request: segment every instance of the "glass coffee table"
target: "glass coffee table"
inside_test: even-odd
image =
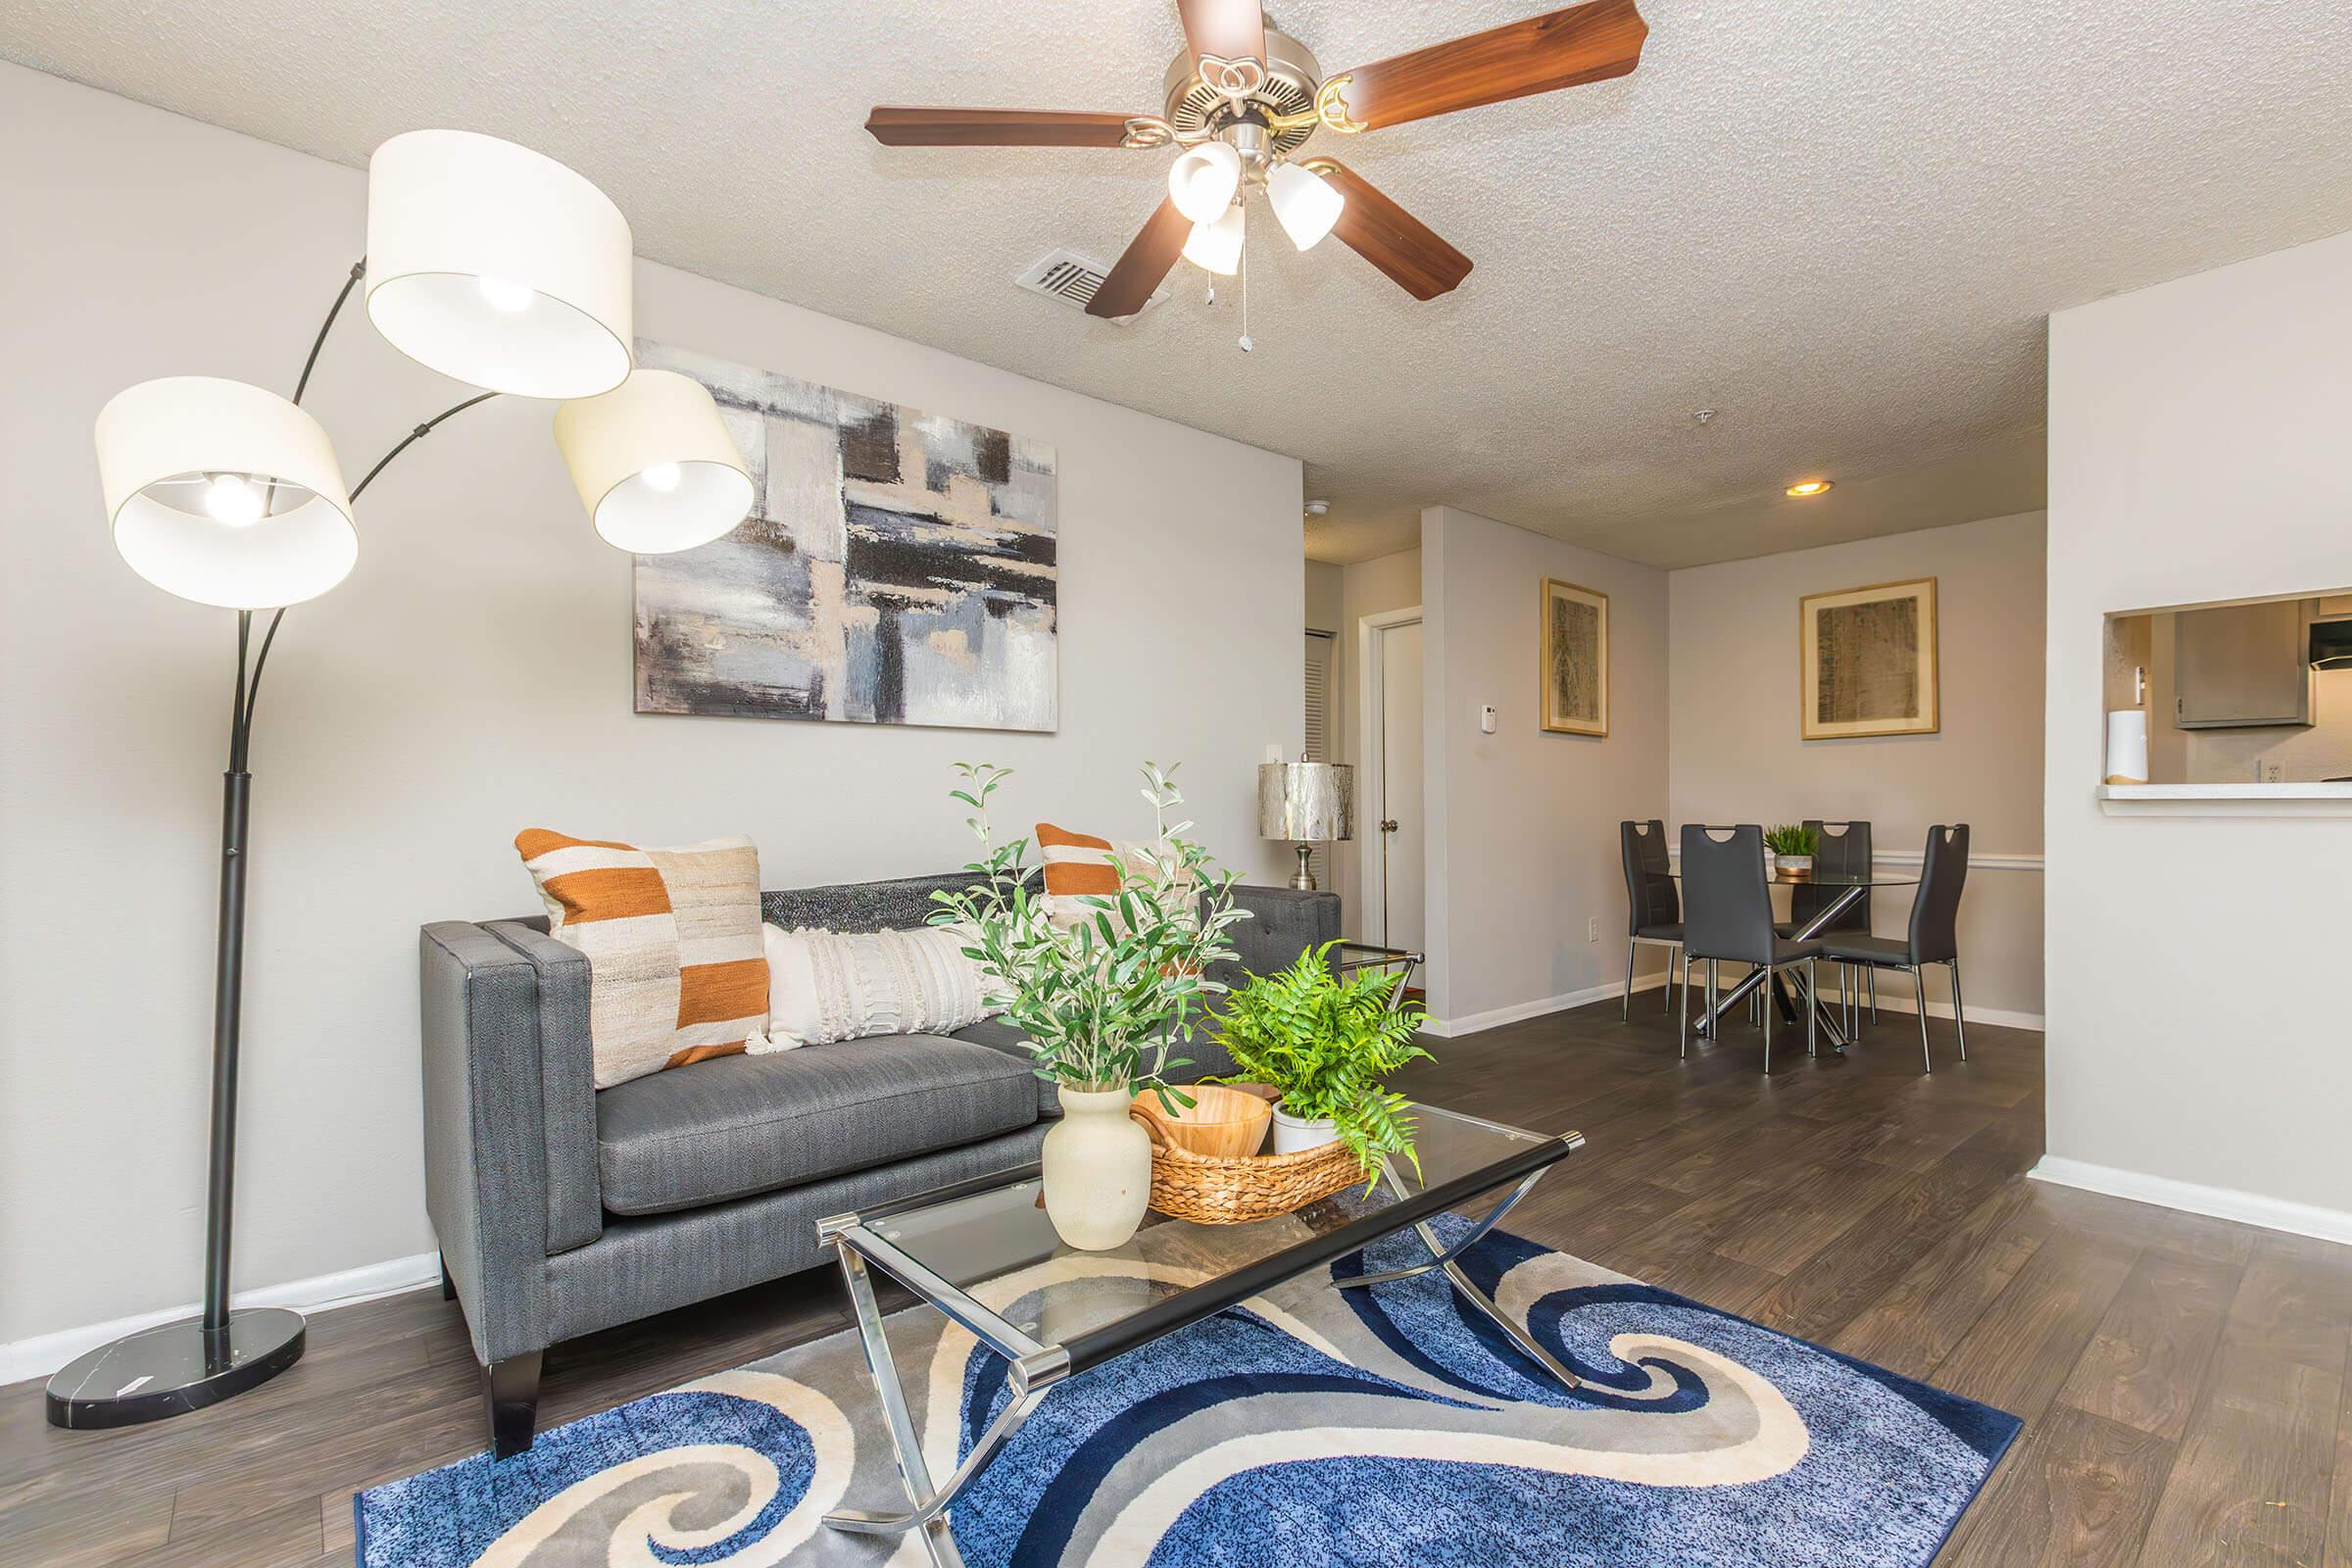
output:
[[[1408,1228],[1416,1232],[1429,1256],[1405,1268],[1334,1280],[1339,1288],[1364,1288],[1436,1270],[1538,1365],[1572,1390],[1579,1381],[1471,1281],[1456,1260],[1531,1191],[1546,1170],[1585,1144],[1581,1133],[1538,1134],[1442,1108],[1415,1104],[1418,1173],[1404,1161],[1389,1162],[1379,1182],[1270,1219],[1246,1225],[1204,1226],[1152,1213],[1128,1245],[1108,1252],[1073,1254],[1058,1239],[1045,1211],[1036,1164],[818,1222],[819,1237],[837,1252],[906,1494],[903,1506],[885,1510],[839,1509],[825,1522],[842,1531],[890,1536],[918,1531],[934,1563],[960,1564],[946,1519],[955,1498],[990,1464],[1055,1384]],[[893,1356],[870,1275],[885,1272],[1006,1362],[1009,1399],[944,1481],[933,1478]],[[1065,1254],[1102,1260],[1133,1279],[1133,1288],[1097,1293],[1017,1322],[983,1304],[988,1286]],[[1469,1207],[1472,1224],[1448,1243],[1429,1223],[1439,1214]]]

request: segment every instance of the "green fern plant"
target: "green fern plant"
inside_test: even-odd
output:
[[[1413,1060],[1431,1058],[1415,1040],[1426,1013],[1417,1003],[1396,1004],[1397,975],[1369,969],[1344,979],[1332,973],[1328,944],[1302,954],[1294,964],[1274,975],[1252,975],[1231,993],[1215,1038],[1234,1058],[1238,1071],[1220,1082],[1263,1082],[1280,1091],[1284,1110],[1304,1120],[1329,1119],[1369,1179],[1377,1179],[1385,1156],[1403,1156],[1420,1172],[1408,1101],[1386,1087],[1386,1080]]]
[[[1801,826],[1785,824],[1769,828],[1763,837],[1766,848],[1778,856],[1812,857],[1818,849],[1818,833],[1813,829]]]

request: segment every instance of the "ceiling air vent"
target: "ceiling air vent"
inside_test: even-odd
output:
[[[1054,250],[1016,276],[1015,282],[1021,287],[1067,303],[1082,311],[1104,280],[1108,270],[1066,249]],[[1164,285],[1132,317],[1111,318],[1120,325],[1129,322],[1168,297]]]

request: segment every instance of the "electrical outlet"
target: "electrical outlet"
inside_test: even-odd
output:
[[[1596,915],[1589,918],[1587,939],[1589,943],[1597,943],[1600,939],[1600,923]]]
[[[2278,784],[2283,782],[2283,766],[2281,761],[2274,760],[2264,760],[2260,765],[2260,782],[2267,784]]]

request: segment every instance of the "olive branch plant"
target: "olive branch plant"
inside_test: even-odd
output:
[[[1155,816],[1152,842],[1117,856],[1122,875],[1117,894],[1084,896],[1084,916],[1065,925],[1049,920],[1042,892],[1026,861],[1028,839],[997,840],[989,804],[1012,770],[986,763],[956,763],[961,786],[950,795],[972,811],[965,823],[981,844],[981,857],[964,867],[979,879],[963,888],[934,891],[932,924],[956,929],[968,940],[962,952],[980,966],[989,1002],[1023,1030],[1037,1075],[1084,1093],[1124,1088],[1157,1094],[1164,1106],[1190,1106],[1194,1100],[1168,1084],[1166,1074],[1190,1061],[1169,1054],[1173,1041],[1188,1034],[1210,995],[1226,989],[1207,977],[1210,966],[1234,956],[1229,930],[1250,913],[1234,906],[1235,873],[1216,871],[1204,847],[1185,837],[1193,823],[1168,819],[1183,799],[1168,770],[1147,761],[1143,795]]]

